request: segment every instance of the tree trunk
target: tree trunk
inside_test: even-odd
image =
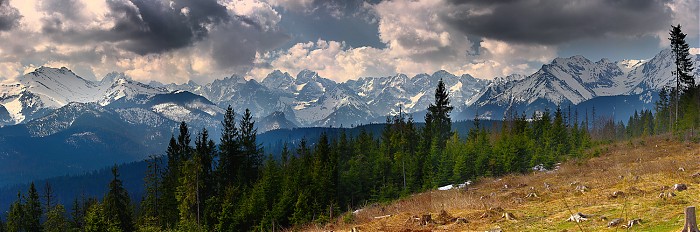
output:
[[[694,206],[690,206],[685,209],[685,225],[682,231],[683,232],[700,232],[698,229],[696,221],[695,211],[695,207]]]

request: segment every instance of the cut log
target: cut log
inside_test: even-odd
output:
[[[634,226],[635,225],[641,225],[642,220],[640,219],[635,219],[628,221],[628,222],[625,228],[628,229]]]
[[[527,193],[526,198],[539,198],[539,197],[536,193],[532,192],[528,194]]]
[[[611,198],[612,198],[616,199],[614,198],[624,197],[625,195],[625,193],[621,191],[614,191],[611,196]]]
[[[607,224],[607,227],[615,227],[620,225],[623,221],[623,219],[621,218],[616,218],[612,220]]]
[[[583,221],[587,221],[589,216],[584,214],[580,212],[579,212],[575,214],[570,216],[568,220],[567,218],[567,221],[576,222],[578,223]]]
[[[687,190],[687,185],[685,184],[674,184],[673,189],[680,192],[681,191]]]
[[[423,225],[427,225],[432,222],[432,218],[430,214],[425,214],[421,216],[420,224]]]
[[[464,218],[460,217],[455,219],[455,224],[467,224],[468,222],[468,220]]]
[[[503,213],[501,218],[505,218],[507,220],[516,220],[515,216],[512,213],[506,212],[507,213]]]
[[[588,186],[582,185],[578,185],[580,186],[577,186],[575,190],[578,191],[583,192],[581,193],[586,192],[590,191],[590,188]]]
[[[659,198],[665,199],[675,197],[676,195],[675,193],[671,192],[662,192],[659,196]]]
[[[695,208],[694,206],[690,206],[685,209],[685,224],[683,229],[682,232],[700,232],[700,231],[697,226],[695,212]]]
[[[435,220],[432,221],[437,224],[444,225],[453,222],[455,218],[448,213],[444,210],[441,210],[441,211],[437,216]]]

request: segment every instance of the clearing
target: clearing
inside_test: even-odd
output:
[[[625,229],[629,221],[641,218],[641,224],[635,224],[629,229],[635,231],[681,231],[684,223],[684,208],[688,206],[700,206],[700,143],[681,142],[662,136],[657,136],[615,143],[601,146],[601,156],[579,162],[572,160],[560,165],[558,170],[546,172],[539,171],[522,175],[513,175],[497,178],[483,178],[466,188],[443,191],[436,190],[418,194],[383,205],[375,204],[357,211],[346,224],[341,216],[335,223],[324,226],[311,226],[304,229],[313,231],[425,231],[613,231]],[[587,217],[578,223],[566,220],[579,212]],[[674,184],[687,184],[687,191],[674,190]],[[608,223],[618,218],[619,225],[608,227]],[[431,220],[425,220],[428,214]]]

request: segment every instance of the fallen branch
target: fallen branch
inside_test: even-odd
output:
[[[387,218],[392,216],[390,213],[389,215],[377,216],[374,217],[374,219],[380,219]]]

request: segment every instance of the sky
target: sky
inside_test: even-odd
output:
[[[681,24],[691,47],[700,47],[700,10],[698,0],[364,0],[0,0],[0,82],[11,82],[41,66],[68,68],[86,79],[98,80],[110,72],[123,72],[137,80],[145,82],[153,80],[165,83],[182,83],[192,80],[201,84],[236,74],[251,79],[261,80],[275,68],[293,75],[304,69],[316,71],[322,76],[340,82],[367,76],[387,76],[402,73],[409,75],[445,70],[457,75],[467,74],[486,79],[513,74],[531,74],[554,58],[582,55],[592,60],[648,59],[669,46],[668,33],[671,25]]]

